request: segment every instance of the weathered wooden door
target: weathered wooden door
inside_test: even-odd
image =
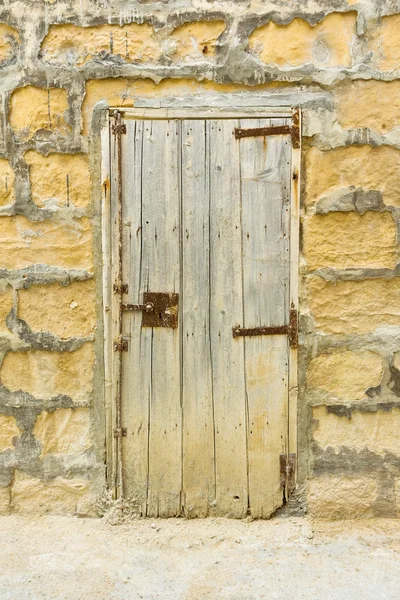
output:
[[[288,369],[290,326],[289,286],[291,158],[291,119],[239,119],[141,120],[124,119],[125,128],[116,129],[110,154],[115,157],[113,180],[120,193],[122,213],[118,216],[122,233],[122,289],[116,287],[122,302],[119,350],[121,354],[121,426],[116,435],[120,437],[124,492],[143,515],[168,517],[173,515],[202,516],[212,515],[268,517],[283,503],[281,456],[288,454]]]

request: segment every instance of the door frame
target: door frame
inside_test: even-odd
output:
[[[230,99],[228,93],[212,98],[208,97],[166,98],[161,99],[135,98],[134,108],[117,107],[113,108],[102,108],[103,116],[100,131],[101,157],[101,190],[102,274],[104,342],[104,369],[105,379],[104,392],[106,484],[114,498],[123,497],[123,462],[121,437],[122,433],[121,412],[117,405],[121,400],[120,382],[121,374],[121,353],[112,349],[121,332],[120,295],[113,291],[116,282],[121,285],[121,260],[115,260],[121,253],[122,211],[111,211],[112,203],[118,202],[118,191],[120,184],[118,173],[111,172],[111,158],[112,119],[114,115],[118,118],[157,119],[177,119],[181,120],[200,119],[267,118],[291,118],[299,124],[299,143],[292,147],[291,160],[290,231],[289,304],[298,313],[299,307],[299,234],[301,155],[301,109],[293,106],[266,106],[266,96],[246,94]],[[297,446],[298,348],[289,345],[289,362],[288,427],[288,454],[294,454],[296,458],[295,471],[296,475],[298,453]]]

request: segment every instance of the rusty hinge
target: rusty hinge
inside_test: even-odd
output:
[[[155,309],[154,305],[152,302],[148,302],[145,304],[127,304],[121,303],[120,308],[122,312],[131,311],[138,311],[153,312]]]
[[[113,123],[112,128],[112,132],[115,136],[116,135],[126,134],[127,132],[126,124],[118,123]]]
[[[295,487],[295,476],[296,458],[296,454],[292,453],[288,454],[282,453],[280,456],[280,483],[282,488],[287,488],[288,492],[292,492]]]
[[[255,336],[266,335],[283,335],[288,334],[289,330],[288,325],[283,326],[267,327],[248,328],[234,327],[233,330],[233,337]]]
[[[293,114],[293,125],[288,125],[272,126],[246,129],[240,128],[234,128],[235,139],[240,139],[246,137],[275,136],[278,135],[290,135],[292,140],[292,146],[296,149],[300,148],[300,123],[299,112],[295,111]]]
[[[126,437],[127,435],[127,428],[123,427],[119,428],[115,428],[114,431],[114,436],[115,438],[122,437]]]
[[[127,294],[128,292],[128,284],[123,284],[115,283],[113,286],[113,292],[116,294]]]
[[[126,340],[121,339],[113,342],[113,348],[115,352],[119,352],[128,351],[128,341]]]
[[[242,328],[239,326],[233,327],[232,331],[233,337],[242,337],[268,335],[288,335],[290,347],[294,348],[298,348],[298,311],[292,306],[289,318],[289,325],[276,326],[268,327],[268,326],[252,328]]]
[[[290,311],[289,324],[288,332],[289,340],[290,347],[294,348],[298,347],[298,310],[292,307]]]

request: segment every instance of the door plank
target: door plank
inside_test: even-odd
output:
[[[144,121],[142,168],[142,244],[141,287],[146,291],[180,293],[180,222],[179,199],[179,121]],[[151,350],[151,382],[150,386],[148,480],[147,515],[167,517],[181,514],[181,487],[182,479],[181,466],[182,452],[181,443],[182,429],[181,410],[179,329],[157,327],[152,329]]]
[[[240,175],[239,154],[239,142],[234,140],[233,131],[238,121],[211,121],[206,122],[210,141],[210,191],[211,195],[210,216],[211,255],[210,260],[210,335],[211,339],[215,429],[216,473],[216,514],[240,518],[247,514],[248,500],[246,424],[243,338],[232,338],[232,326],[241,324],[243,316],[242,294],[241,255]]]
[[[182,277],[183,289],[181,306],[182,328],[182,395],[183,417],[183,485],[185,514],[189,517],[206,517],[214,505],[215,497],[215,472],[213,395],[211,369],[211,350],[209,308],[210,299],[209,206],[209,160],[206,124],[204,120],[182,121],[182,183],[181,187],[182,217]]]
[[[123,403],[123,424],[127,429],[127,436],[122,438],[123,444],[124,482],[126,496],[139,515],[146,515],[147,505],[149,416],[151,387],[151,348],[152,338],[150,329],[141,328],[142,313],[138,312],[129,312],[122,315],[124,335],[129,339],[128,351],[123,353],[123,376],[122,381]],[[142,256],[142,224],[143,220],[142,205],[142,165],[143,121],[126,120],[127,134],[122,136],[123,212],[123,279],[128,285],[127,303],[141,304],[144,288],[141,274]]]
[[[288,325],[289,305],[289,246],[290,186],[289,165],[290,137],[282,136],[245,138],[240,141],[242,220],[243,284],[244,310],[243,326],[248,327]],[[287,443],[288,371],[288,339],[286,335],[245,338],[245,363],[248,430],[249,505],[252,517],[267,518],[282,504],[283,495],[280,483],[279,454],[286,451]],[[272,124],[269,119],[241,120],[241,128],[266,127]],[[289,120],[275,119],[272,125],[283,125],[290,124]]]

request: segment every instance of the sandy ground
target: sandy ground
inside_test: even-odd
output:
[[[137,599],[190,600],[257,600],[261,599],[310,600],[400,600],[400,521],[386,520],[316,524],[305,518],[278,518],[262,522],[251,522],[211,519],[203,521],[169,520],[139,520],[126,524],[114,526],[101,519],[82,519],[62,517],[41,517],[36,519],[13,516],[0,518],[0,600],[133,600]]]

